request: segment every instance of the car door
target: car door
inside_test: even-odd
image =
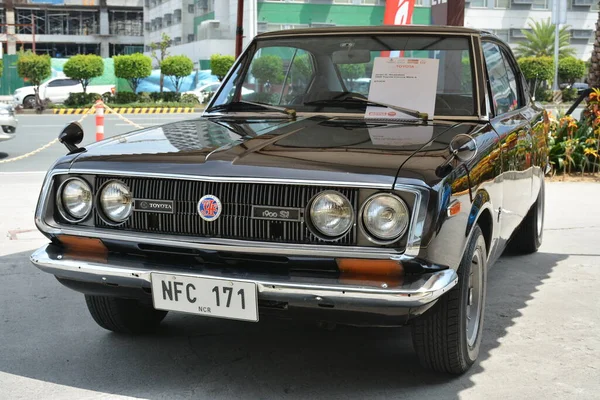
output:
[[[68,97],[70,93],[82,92],[83,90],[79,82],[80,81],[69,79],[55,79],[55,80],[48,82],[45,93],[45,97],[56,103],[61,103],[65,101]]]
[[[515,68],[509,51],[500,42],[490,41],[484,41],[483,48],[488,76],[488,83],[493,112],[491,123],[500,138],[501,152],[503,171],[500,177],[503,189],[503,201],[499,210],[500,236],[503,241],[508,240],[526,214],[531,203],[533,175],[532,177],[530,154],[533,146],[531,134],[531,127],[527,117],[521,112],[526,103],[522,86]]]

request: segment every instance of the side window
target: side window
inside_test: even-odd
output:
[[[518,93],[514,72],[508,68],[501,50],[496,44],[487,42],[483,44],[484,55],[488,73],[488,78],[490,83],[492,98],[497,115],[503,114],[518,108],[519,104],[517,95]]]
[[[66,79],[58,79],[53,81],[48,84],[49,87],[59,87],[72,86],[76,85],[80,82],[76,80]]]
[[[502,51],[502,54],[507,72],[509,84],[517,102],[516,104],[516,108],[522,107],[524,103],[518,83],[517,74],[514,68],[510,62],[510,58],[505,51]]]

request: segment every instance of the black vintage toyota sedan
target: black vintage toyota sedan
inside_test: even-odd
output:
[[[490,34],[465,28],[407,26],[403,27],[348,27],[280,31],[258,35],[236,62],[200,118],[140,130],[78,148],[84,134],[77,124],[67,126],[59,138],[70,152],[56,162],[45,179],[36,213],[36,225],[51,241],[30,257],[37,267],[54,275],[63,285],[83,293],[91,315],[101,327],[115,332],[142,333],[157,327],[169,311],[255,322],[268,313],[332,324],[384,326],[411,325],[415,350],[425,367],[451,373],[463,373],[476,361],[482,337],[488,269],[509,245],[517,253],[534,253],[541,244],[544,213],[544,174],[548,166],[547,131],[543,110],[533,104],[525,81],[508,46]],[[397,74],[382,71],[379,60],[401,66]],[[422,87],[404,90],[399,88],[425,76]],[[434,74],[416,69],[435,64]],[[416,109],[430,103],[432,110]]]

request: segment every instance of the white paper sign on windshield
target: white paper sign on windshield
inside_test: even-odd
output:
[[[437,87],[439,60],[428,58],[388,57],[376,57],[374,62],[368,99],[375,102],[379,102],[427,113],[431,119],[434,114],[435,102]],[[417,119],[398,111],[385,107],[368,106],[364,118],[407,119]]]

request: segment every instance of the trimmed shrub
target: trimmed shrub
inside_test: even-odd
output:
[[[564,88],[566,89],[562,89],[562,100],[565,101],[574,101],[577,97],[577,89],[573,88]]]
[[[77,107],[94,104],[96,100],[101,99],[101,96],[95,93],[86,93],[80,92],[78,93],[70,93],[67,99],[65,100],[64,105],[71,107]]]
[[[78,80],[81,84],[83,88],[83,92],[87,94],[87,88],[92,78],[102,76],[104,72],[104,64],[103,60],[100,56],[91,54],[87,55],[76,55],[68,59],[64,65],[63,70],[66,76],[72,79]]]
[[[184,55],[176,55],[167,57],[162,61],[160,66],[161,70],[161,73],[170,78],[175,88],[175,92],[179,92],[183,79],[192,73],[193,69],[193,64],[192,60],[188,57]]]
[[[182,94],[180,100],[183,103],[195,104],[199,104],[200,102],[197,96],[193,94],[189,93],[185,94]]]
[[[134,103],[138,101],[138,95],[134,93],[130,92],[117,92],[116,94],[112,96],[109,102],[109,103],[118,104],[123,104]]]
[[[154,92],[149,94],[153,102],[179,102],[181,97],[181,93],[175,92],[164,92],[162,93],[158,92]]]
[[[233,56],[227,55],[213,54],[210,59],[210,63],[211,73],[219,78],[219,80],[223,80],[226,75],[235,62],[235,58]]]
[[[114,63],[115,77],[127,80],[133,92],[137,93],[137,88],[141,80],[151,75],[152,69],[152,62],[151,58],[140,53],[136,53],[129,55],[113,56]]]

